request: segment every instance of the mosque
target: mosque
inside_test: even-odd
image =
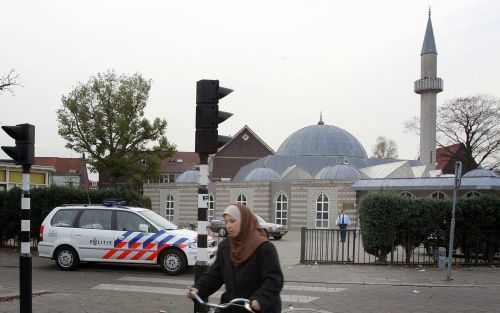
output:
[[[409,197],[450,198],[453,192],[454,176],[442,175],[435,169],[436,159],[436,97],[443,89],[443,80],[437,76],[437,53],[430,12],[421,53],[421,77],[414,84],[414,89],[421,99],[420,160],[402,160],[369,158],[362,144],[350,132],[335,126],[325,124],[321,115],[317,124],[301,128],[286,138],[275,153],[246,125],[211,159],[211,180],[208,185],[209,195],[209,219],[220,218],[225,207],[232,203],[243,203],[269,221],[295,228],[301,227],[316,228],[334,228],[337,215],[344,208],[355,226],[358,221],[357,207],[361,198],[369,191],[387,189]],[[152,209],[179,225],[187,225],[197,221],[197,200],[199,171],[191,168],[178,177],[174,183],[148,183],[144,185],[144,194],[152,199]],[[467,197],[489,194],[500,196],[500,177],[493,172],[483,169],[476,169],[464,175],[458,197]],[[224,174],[224,170],[232,167],[236,174]],[[251,157],[252,152],[260,151],[261,157]],[[240,155],[234,155],[235,151],[240,151]]]

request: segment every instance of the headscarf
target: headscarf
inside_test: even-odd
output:
[[[234,204],[239,210],[241,220],[240,225],[240,233],[235,237],[229,237],[231,249],[231,259],[234,264],[238,266],[250,258],[257,248],[263,243],[268,241],[262,228],[254,215],[249,208],[241,204]]]

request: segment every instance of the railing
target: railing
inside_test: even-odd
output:
[[[358,229],[351,229],[345,230],[345,240],[342,242],[342,230],[336,229],[311,229],[301,228],[301,239],[300,262],[305,264],[316,263],[349,263],[358,264],[375,263],[392,264],[438,264],[438,246],[448,247],[447,238],[440,239],[432,237],[422,239],[407,231],[398,231],[394,243],[387,248],[386,253],[377,251],[378,257],[365,251],[363,244],[362,231]],[[455,248],[453,252],[453,263],[474,265],[485,264],[500,264],[500,231],[484,231],[477,233],[457,230],[455,234]]]
[[[7,248],[16,248],[16,249],[20,247],[20,242],[18,238],[11,238],[4,241],[5,242],[0,242],[0,247]],[[31,237],[33,238],[30,238],[30,244],[32,249],[38,248],[37,247],[38,243],[38,240],[39,239]]]

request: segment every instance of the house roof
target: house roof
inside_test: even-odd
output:
[[[436,169],[443,170],[449,162],[452,161],[453,157],[459,153],[462,148],[462,144],[458,143],[458,144],[451,145],[446,147],[441,147],[436,149]]]
[[[161,173],[182,173],[190,169],[199,164],[199,157],[197,153],[193,152],[176,152],[172,157],[166,158],[161,161],[160,170]]]
[[[54,175],[81,175],[81,171],[83,167],[84,162],[82,158],[70,158],[48,157],[35,157],[35,165],[46,166],[50,166],[55,167],[56,171]]]

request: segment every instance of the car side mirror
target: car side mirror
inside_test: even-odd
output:
[[[147,224],[139,224],[139,231],[144,233],[148,233],[149,232],[149,228]]]

